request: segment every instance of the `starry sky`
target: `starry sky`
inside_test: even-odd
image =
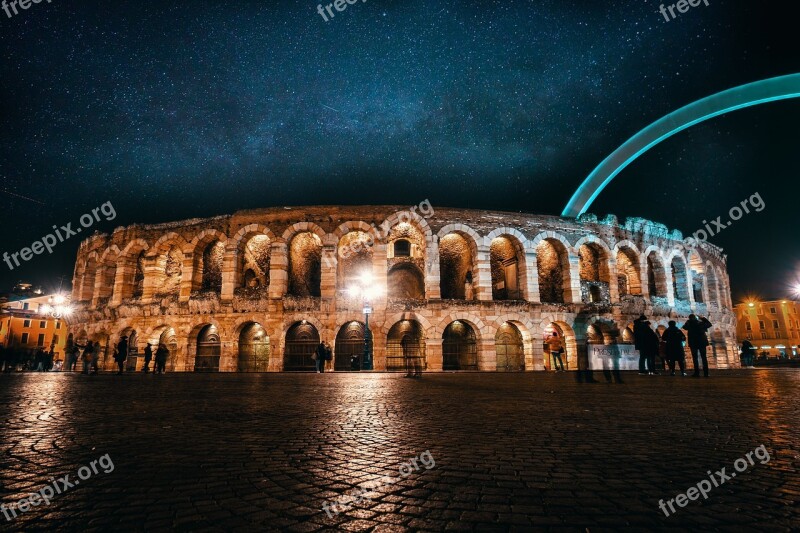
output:
[[[54,0],[37,4],[9,18],[0,10],[0,213],[2,252],[13,252],[110,200],[118,216],[95,227],[104,232],[133,222],[159,222],[229,213],[244,208],[316,204],[416,204],[428,197],[433,205],[559,214],[584,177],[622,142],[658,118],[697,99],[751,81],[800,71],[800,42],[786,6],[748,1],[711,0],[668,22],[658,11],[660,1],[470,0],[370,0],[356,3],[326,22],[312,0],[139,2]],[[766,205],[710,239],[727,251],[735,296],[783,297],[800,274],[800,244],[797,233],[800,162],[800,101],[786,101],[741,111],[701,124],[659,145],[623,172],[602,194],[590,211],[649,218],[690,233],[758,192]],[[62,275],[68,285],[79,240],[75,238],[11,271],[0,262],[0,288],[24,280],[56,288]]]

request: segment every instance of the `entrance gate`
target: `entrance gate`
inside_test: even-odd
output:
[[[220,338],[217,330],[214,325],[207,325],[202,329],[198,335],[195,362],[195,372],[219,372],[219,363],[221,352]]]

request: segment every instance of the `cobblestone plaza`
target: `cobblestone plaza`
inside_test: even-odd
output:
[[[80,468],[107,454],[114,463],[111,473],[99,472],[41,505],[2,523],[2,530],[62,530],[351,531],[472,530],[480,531],[686,528],[694,530],[790,530],[800,524],[800,418],[797,397],[800,373],[792,370],[732,370],[713,372],[710,379],[622,374],[623,383],[607,383],[599,372],[593,384],[577,383],[575,373],[427,374],[415,381],[389,374],[181,374],[152,375],[0,374],[1,410],[0,499],[7,507],[67,474],[74,483]],[[674,498],[725,466],[732,473],[734,461],[763,444],[771,461],[758,463],[667,518],[659,508],[659,500]],[[322,508],[358,486],[387,476],[393,479],[341,514],[324,512]],[[400,475],[401,466],[428,450],[436,465]]]

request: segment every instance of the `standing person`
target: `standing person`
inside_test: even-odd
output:
[[[755,348],[751,342],[747,339],[742,342],[742,363],[744,367],[749,368],[754,368],[754,362]]]
[[[92,350],[91,357],[91,373],[95,375],[99,373],[99,361],[102,347],[100,342],[95,342]]]
[[[155,368],[154,373],[160,374],[164,374],[166,366],[167,359],[169,355],[169,351],[165,344],[159,343],[155,356]]]
[[[153,356],[152,347],[151,343],[147,343],[146,347],[144,351],[144,362],[143,373],[149,373],[149,366]],[[159,348],[162,346],[159,344]]]
[[[417,355],[416,344],[410,335],[407,334],[402,337],[401,344],[404,359],[406,364],[407,373],[405,377],[421,377],[421,366],[419,362],[419,358]]]
[[[690,349],[694,366],[694,372],[692,377],[699,377],[699,359],[702,359],[702,364],[705,377],[709,377],[707,354],[707,348],[709,343],[706,331],[712,327],[712,325],[705,316],[698,318],[695,314],[690,314],[689,319],[682,328],[688,332],[688,342]]]
[[[91,365],[92,359],[92,354],[94,349],[94,345],[93,341],[89,340],[85,346],[84,344],[81,360],[82,358],[82,374],[87,375],[89,374],[89,369]]]
[[[327,342],[325,342],[325,361],[323,364],[323,369],[327,361],[331,361],[333,356],[333,351],[331,345]]]
[[[652,372],[653,368],[651,366],[648,370],[648,345],[649,337],[646,330],[650,329],[647,323],[647,317],[643,314],[634,321],[634,326],[633,330],[634,334],[634,343],[635,349],[639,351],[639,375],[648,375],[648,372]]]
[[[557,332],[554,330],[548,338],[547,342],[553,364],[553,370],[557,372],[559,371],[559,364],[560,366],[560,371],[564,371],[564,364],[561,355],[564,351],[563,344]]]
[[[326,352],[326,348],[324,342],[321,340],[312,357],[314,359],[317,373],[324,373],[324,368]]]
[[[70,366],[69,371],[75,371],[76,366],[81,354],[81,349],[85,347],[76,343],[73,347],[73,351],[72,356],[70,362]]]
[[[116,350],[114,357],[118,367],[117,375],[122,375],[123,373],[125,360],[127,359],[128,353],[128,341],[127,336],[123,335],[117,345]]]
[[[675,363],[678,362],[682,376],[686,376],[685,367],[685,353],[683,343],[686,338],[682,331],[678,328],[675,321],[672,320],[668,324],[669,326],[663,333],[661,337],[665,344],[665,353],[668,360],[671,376],[675,376]]]

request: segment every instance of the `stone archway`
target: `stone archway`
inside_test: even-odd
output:
[[[499,372],[511,372],[524,371],[525,367],[525,358],[523,336],[521,332],[517,326],[510,322],[505,322],[499,327],[495,336],[496,358],[496,370]]]
[[[269,368],[269,364],[271,349],[269,336],[261,324],[257,322],[247,322],[242,327],[239,335],[238,346],[237,372],[266,372]]]
[[[477,337],[473,328],[465,322],[460,320],[455,320],[447,326],[442,335],[443,342],[442,344],[443,366],[443,371],[478,370],[478,352]]]
[[[365,328],[364,324],[358,321],[351,321],[341,326],[335,340],[334,371],[343,371],[360,370],[365,347]]]
[[[423,327],[415,320],[403,319],[392,326],[387,335],[386,356],[386,371],[406,371],[410,362],[418,364],[424,371],[427,367],[425,337]]]
[[[221,345],[219,333],[217,327],[213,324],[207,324],[201,328],[197,336],[194,371],[210,373],[213,372],[219,372],[219,367],[221,352]]]
[[[300,371],[311,372],[315,371],[315,361],[311,358],[320,342],[320,336],[316,327],[310,323],[304,320],[293,324],[286,333],[286,338],[284,352],[284,371]]]

